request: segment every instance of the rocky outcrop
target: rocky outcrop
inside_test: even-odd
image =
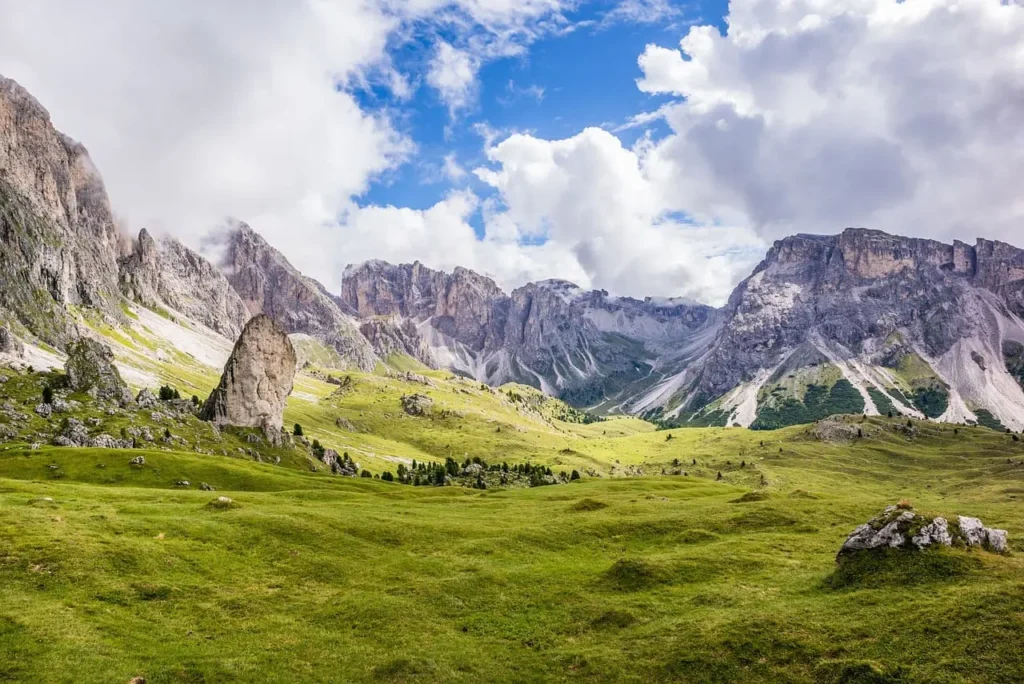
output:
[[[252,314],[263,313],[279,324],[286,332],[307,334],[333,346],[341,357],[341,367],[369,371],[375,367],[376,358],[369,343],[359,332],[357,323],[342,311],[338,303],[320,283],[299,273],[282,254],[272,247],[245,223],[236,223],[222,236],[224,256],[220,266],[227,279]]]
[[[24,355],[24,344],[14,336],[8,328],[0,326],[0,354],[6,354],[11,356],[20,357]]]
[[[920,550],[935,546],[954,546],[983,548],[998,553],[1006,553],[1008,534],[1003,530],[986,528],[977,518],[959,516],[952,525],[943,517],[928,518],[916,513],[907,505],[887,507],[881,514],[852,532],[842,546],[837,556],[837,562],[852,554],[886,548],[909,550]]]
[[[4,285],[0,290],[0,310],[6,310],[33,334],[54,345],[63,347],[78,336],[68,305],[92,306],[113,320],[123,319],[118,303],[117,264],[120,241],[104,186],[84,147],[58,131],[52,125],[48,112],[26,91],[15,82],[0,76],[0,271],[4,276]]]
[[[108,346],[90,338],[80,338],[69,346],[65,368],[67,385],[72,391],[88,393],[98,399],[115,401],[124,404],[132,401],[132,395],[114,362],[114,355]]]
[[[219,425],[262,428],[280,433],[282,426],[285,403],[292,390],[296,366],[296,354],[285,332],[266,315],[256,315],[244,328],[225,367],[220,383],[204,404],[200,416]]]
[[[169,236],[156,242],[144,228],[127,254],[119,261],[119,275],[121,290],[129,298],[151,308],[166,306],[232,339],[238,336],[250,316],[248,309],[222,273],[205,259]]]
[[[411,394],[401,396],[401,403],[404,411],[409,415],[419,417],[430,416],[435,402],[428,396],[420,394]]]
[[[396,355],[408,356],[428,366],[436,368],[440,366],[429,343],[421,336],[414,321],[396,316],[376,316],[360,323],[360,332],[371,345],[379,358],[386,361]]]
[[[418,262],[396,266],[372,260],[361,265],[347,268],[343,279],[341,300],[361,317],[394,316],[419,321],[430,320],[431,327],[446,337],[476,351],[498,348],[504,335],[509,299],[491,279],[464,268],[457,268],[450,274],[430,269]]]

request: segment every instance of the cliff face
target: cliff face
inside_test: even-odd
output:
[[[119,261],[119,274],[122,292],[129,298],[149,307],[167,306],[231,339],[236,339],[251,316],[248,309],[222,273],[206,260],[174,239],[166,237],[157,242],[143,229],[128,254]]]
[[[362,328],[383,359],[394,353],[406,353],[431,366],[448,368],[487,383],[523,382],[581,403],[594,404],[610,401],[651,371],[660,349],[667,351],[715,322],[714,309],[680,302],[644,302],[610,297],[603,291],[586,292],[565,280],[531,283],[507,295],[490,279],[460,267],[450,274],[426,268],[421,263],[396,265],[375,261],[346,269],[342,287],[342,303],[367,321]]]
[[[871,413],[893,404],[899,411],[952,420],[977,420],[977,410],[993,414],[1006,426],[1024,426],[1024,399],[1019,386],[1008,377],[1002,351],[1005,342],[1024,338],[1020,314],[1024,284],[1023,251],[1007,245],[980,240],[975,247],[887,235],[877,231],[850,229],[837,236],[800,235],[777,242],[751,277],[737,287],[722,314],[723,326],[706,358],[677,378],[681,388],[666,405],[682,416],[732,392],[724,403],[732,420],[749,425],[759,411],[739,411],[740,402],[760,408],[773,401],[768,390],[778,392],[783,368],[789,378],[806,366],[828,366],[861,393],[865,410]],[[926,407],[924,395],[940,397]],[[806,365],[794,362],[797,357],[809,359]]]
[[[368,371],[374,368],[376,357],[370,344],[360,333],[356,322],[342,311],[338,303],[321,284],[300,274],[282,254],[272,247],[245,223],[237,223],[226,237],[226,249],[221,269],[251,314],[265,313],[288,333],[301,333],[310,335],[331,344],[339,353],[346,367]]]
[[[55,130],[47,111],[26,91],[14,81],[0,77],[0,271],[4,276],[4,287],[0,289],[0,307],[32,333],[57,346],[63,346],[76,336],[66,306],[81,305],[94,307],[113,319],[120,319],[116,261],[121,244],[104,187],[84,147]]]

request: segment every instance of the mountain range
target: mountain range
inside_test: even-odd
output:
[[[887,413],[1024,430],[1024,251],[1004,243],[980,239],[973,245],[900,237],[857,227],[832,235],[797,235],[776,242],[750,277],[738,285],[724,307],[715,308],[682,299],[617,297],[558,280],[529,283],[507,294],[490,278],[461,267],[448,274],[417,263],[397,265],[373,261],[347,267],[336,295],[302,273],[246,223],[233,222],[218,236],[220,257],[215,264],[171,237],[155,239],[146,231],[127,238],[116,222],[101,177],[83,146],[54,129],[46,109],[15,82],[0,77],[0,324],[27,345],[59,351],[87,331],[82,316],[97,316],[114,329],[129,323],[126,301],[228,341],[228,346],[252,315],[265,312],[298,341],[321,350],[311,364],[362,371],[418,363],[451,371],[489,385],[522,382],[597,413],[632,413],[673,425],[733,425],[768,428],[813,421],[834,413]]]

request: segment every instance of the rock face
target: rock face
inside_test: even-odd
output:
[[[215,424],[281,430],[285,403],[292,390],[296,366],[296,354],[286,334],[275,322],[265,315],[256,315],[244,328],[225,367],[220,383],[203,406],[200,417]]]
[[[881,514],[852,532],[842,546],[837,556],[837,562],[852,554],[886,548],[913,550],[920,550],[933,546],[959,546],[984,548],[997,553],[1004,553],[1007,549],[1007,531],[987,528],[978,519],[960,515],[952,527],[944,517],[927,518],[915,513],[907,507],[888,506]]]
[[[632,384],[640,381],[658,365],[671,369],[692,353],[692,341],[716,326],[717,317],[713,308],[677,301],[643,301],[609,297],[606,292],[587,292],[565,281],[534,282],[507,295],[490,279],[460,267],[450,274],[433,270],[418,263],[394,266],[380,261],[371,261],[345,270],[341,298],[344,305],[364,319],[362,330],[381,358],[403,353],[436,368],[447,368],[485,383],[523,382],[580,403],[597,403],[630,393]]]
[[[0,354],[5,354],[21,358],[24,354],[24,345],[5,327],[0,326]]]
[[[77,392],[85,392],[95,395],[98,399],[113,400],[123,404],[132,401],[132,395],[114,363],[114,356],[110,348],[95,340],[88,338],[81,338],[69,346],[65,370],[69,388]]]
[[[0,271],[4,276],[4,285],[0,290],[0,310],[5,310],[38,337],[61,348],[77,337],[76,328],[67,310],[68,305],[91,306],[120,321],[116,263],[120,241],[104,186],[84,147],[54,129],[47,111],[26,91],[15,82],[0,76]]]
[[[128,254],[121,258],[119,264],[120,289],[128,297],[148,307],[166,306],[232,339],[237,338],[250,316],[248,309],[222,273],[205,259],[172,238],[164,238],[156,242],[144,228]]]
[[[376,357],[368,341],[359,333],[358,326],[351,316],[345,314],[321,284],[300,274],[282,254],[273,248],[245,223],[236,223],[224,237],[224,255],[221,267],[228,280],[252,314],[263,313],[275,321],[288,333],[303,333],[317,338],[335,347],[342,360],[342,367],[369,371],[375,367]]]
[[[723,325],[701,360],[660,384],[665,391],[633,404],[634,411],[654,408],[684,419],[707,406],[720,411],[730,423],[750,425],[770,414],[774,422],[799,415],[812,420],[828,415],[828,396],[818,408],[804,402],[804,389],[813,384],[830,388],[842,377],[841,392],[853,397],[833,403],[834,412],[899,413],[956,422],[980,421],[978,410],[988,411],[1007,428],[1024,429],[1024,392],[1008,370],[1004,354],[1005,343],[1024,339],[1024,322],[1020,319],[1024,276],[1024,252],[1006,244],[980,240],[975,247],[893,236],[877,231],[850,229],[836,236],[799,235],[776,242],[752,276],[738,286],[721,315]]]

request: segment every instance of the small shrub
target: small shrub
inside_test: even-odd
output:
[[[200,404],[200,400],[198,396],[196,395],[192,395],[191,400],[192,405],[198,407]]]
[[[620,628],[628,627],[637,622],[637,618],[631,613],[627,611],[612,610],[602,614],[591,622],[592,626],[597,629]]]
[[[575,481],[580,479],[580,475],[578,471],[574,469],[571,473],[570,477],[570,481]],[[507,465],[505,465],[505,472],[507,472]]]
[[[394,475],[389,471],[385,471],[381,476],[381,480],[389,482],[393,482],[395,479]]]
[[[665,579],[661,569],[646,561],[635,559],[620,559],[604,575],[605,581],[613,588],[619,591],[639,591],[662,583]]]
[[[44,386],[42,393],[42,400],[44,404],[52,404],[53,402],[54,394],[52,388],[49,386]]]
[[[571,508],[572,510],[580,512],[586,512],[600,510],[608,507],[608,504],[604,503],[604,502],[589,498],[584,498],[573,504]]]
[[[364,469],[361,473],[360,477],[363,478],[372,478],[373,476],[369,471]]]
[[[300,437],[304,435],[303,429],[300,424],[296,423],[294,426],[293,433],[294,436]]]

